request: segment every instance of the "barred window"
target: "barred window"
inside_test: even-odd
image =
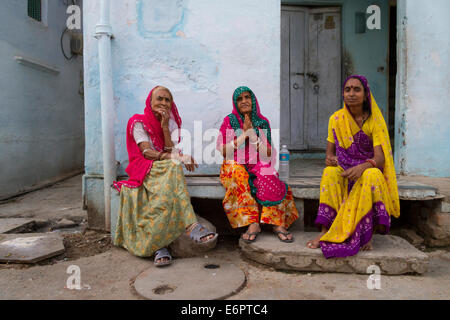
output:
[[[38,21],[42,21],[41,14],[41,0],[28,0],[28,16]]]

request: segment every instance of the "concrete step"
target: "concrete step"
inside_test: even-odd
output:
[[[381,274],[389,275],[412,274],[423,274],[428,270],[429,259],[428,255],[418,250],[402,238],[394,236],[388,236],[375,235],[373,239],[373,250],[366,252],[359,252],[356,256],[343,258],[325,259],[320,249],[313,250],[306,247],[307,242],[317,237],[318,233],[312,232],[293,232],[295,239],[294,243],[284,243],[278,240],[274,234],[266,233],[261,234],[254,243],[248,244],[240,240],[239,244],[242,250],[243,255],[248,258],[262,264],[267,265],[279,270],[290,270],[308,272],[323,272],[368,274],[368,267],[374,265],[379,266]]]

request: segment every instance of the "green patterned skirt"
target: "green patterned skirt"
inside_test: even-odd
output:
[[[120,194],[120,206],[117,223],[114,245],[123,247],[136,256],[149,257],[157,250],[166,247],[186,231],[187,226],[198,221],[190,201],[185,178],[181,164],[169,160],[154,162],[150,173],[139,188],[130,188],[122,186]]]

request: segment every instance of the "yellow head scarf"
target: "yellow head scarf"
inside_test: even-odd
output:
[[[400,205],[398,191],[397,181],[392,151],[389,134],[385,120],[371,92],[366,79],[362,76],[351,76],[345,81],[344,86],[350,78],[355,78],[361,81],[365,89],[368,96],[370,95],[371,116],[374,123],[372,136],[377,137],[377,140],[381,145],[384,154],[385,160],[383,172],[392,201],[390,204],[386,204],[389,214],[397,218],[400,216]],[[344,107],[335,113],[333,117],[330,119],[332,127],[335,129],[336,136],[341,147],[345,149],[349,148],[352,144],[354,135],[361,130],[357,125],[344,102]]]

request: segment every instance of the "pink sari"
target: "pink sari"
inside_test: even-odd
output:
[[[279,204],[285,199],[287,193],[288,187],[285,183],[279,180],[277,172],[274,167],[276,163],[276,151],[271,141],[271,130],[269,120],[261,114],[259,105],[255,95],[248,87],[240,87],[233,93],[233,108],[232,113],[225,118],[220,129],[220,134],[217,140],[217,149],[221,152],[223,145],[233,141],[243,133],[243,115],[238,111],[236,100],[239,95],[244,92],[250,92],[252,99],[252,123],[263,144],[271,148],[271,157],[262,157],[254,145],[247,142],[239,148],[234,150],[233,160],[239,164],[243,165],[249,174],[249,182],[252,195],[258,203],[264,206],[269,207]]]
[[[141,186],[147,174],[149,174],[152,168],[153,160],[146,159],[142,154],[133,136],[133,129],[136,122],[141,122],[144,128],[147,132],[152,141],[153,145],[157,151],[163,151],[164,147],[164,135],[162,130],[160,121],[155,116],[152,110],[151,99],[153,91],[160,86],[157,86],[151,90],[146,100],[146,106],[143,114],[135,114],[128,120],[126,135],[127,133],[127,148],[129,159],[129,164],[125,170],[129,176],[128,180],[113,182],[113,186],[120,192],[122,185],[131,188],[136,188]],[[174,102],[172,102],[171,113],[170,117],[175,120],[179,130],[179,142],[180,140],[180,130],[182,122],[176,106]]]

